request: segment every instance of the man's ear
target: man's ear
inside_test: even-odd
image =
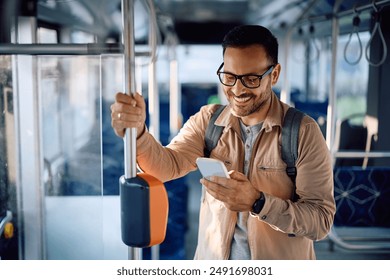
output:
[[[279,78],[281,70],[281,65],[279,64],[277,64],[274,68],[271,74],[272,84],[273,87],[277,82]]]

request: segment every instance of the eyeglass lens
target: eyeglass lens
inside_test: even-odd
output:
[[[246,75],[239,77],[239,78],[243,84],[245,86],[249,88],[255,88],[260,86],[260,80],[261,80],[258,76],[250,75]],[[237,77],[234,75],[227,73],[220,72],[219,74],[220,82],[227,86],[234,86],[237,80]]]

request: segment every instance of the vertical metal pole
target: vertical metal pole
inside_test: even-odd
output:
[[[160,132],[159,103],[160,105],[158,90],[158,84],[156,74],[156,61],[153,61],[149,66],[149,96],[148,94],[149,102],[149,113],[150,119],[149,130],[157,141],[160,139]],[[151,248],[151,260],[158,260],[160,255],[160,245],[156,245]]]
[[[288,72],[289,62],[289,52],[291,45],[291,38],[293,31],[293,26],[288,30],[284,44],[285,53],[284,54],[284,61],[283,65],[284,69],[283,74],[283,85],[282,90],[280,94],[280,100],[286,104],[290,104],[290,85]]]
[[[156,140],[160,141],[160,109],[159,111],[160,104],[157,75],[157,61],[156,57],[157,39],[157,32],[159,32],[155,23],[156,16],[154,7],[152,1],[148,1],[150,11],[149,30],[149,45],[151,48],[151,62],[149,66],[149,72],[148,78],[149,86],[148,90],[149,108],[148,106],[150,121],[149,126],[149,130],[152,134]],[[160,259],[160,245],[156,245],[151,247],[151,259],[156,260]]]
[[[179,129],[179,124],[181,107],[181,98],[179,90],[178,73],[178,66],[176,58],[175,58],[170,61],[170,138],[172,138],[178,133]]]
[[[337,13],[341,4],[342,0],[339,0],[335,2],[333,10],[332,29],[332,48],[331,71],[330,83],[329,98],[327,114],[326,141],[328,148],[333,152],[334,133],[335,123],[335,115],[336,83],[337,54],[337,50],[339,31],[339,20],[337,16]]]
[[[42,177],[43,163],[41,136],[41,130],[39,104],[37,64],[37,58],[29,56],[13,56],[13,87],[15,91],[15,106],[14,108],[17,157],[18,165],[16,182],[17,186],[19,242],[21,259],[46,259],[45,235],[44,196],[42,191],[43,181]],[[35,17],[18,17],[15,27],[15,36],[18,43],[35,43],[37,39],[36,34],[37,27]]]
[[[149,104],[149,113],[150,119],[149,130],[152,134],[156,140],[159,140],[160,134],[160,129],[159,125],[160,121],[159,114],[159,105],[160,101],[159,100],[158,85],[156,73],[156,61],[153,61],[149,66],[149,86],[148,90],[149,96],[148,94]]]
[[[128,95],[134,94],[136,88],[135,85],[135,58],[134,13],[134,0],[122,0],[121,4],[122,6],[123,35],[124,55],[124,90]],[[130,129],[126,129],[124,140],[124,155],[125,177],[127,179],[136,177],[137,173],[136,160],[136,141],[137,131],[135,127]],[[128,258],[132,260],[137,260],[142,259],[142,249],[129,247]]]

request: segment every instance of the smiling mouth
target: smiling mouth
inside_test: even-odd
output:
[[[251,99],[251,96],[241,97],[233,96],[233,99],[238,103],[245,103]]]

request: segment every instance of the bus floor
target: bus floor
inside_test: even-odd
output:
[[[365,250],[347,249],[332,242],[330,238],[328,237],[323,240],[314,243],[317,260],[390,260],[390,249],[386,250]],[[188,231],[186,237],[186,251],[187,259],[193,259],[196,247],[200,201],[201,193],[201,186],[199,182],[201,175],[197,170],[187,175],[187,183],[189,187],[188,194]],[[365,238],[368,236],[375,236],[378,241],[377,245],[381,242],[389,248],[390,240],[390,229],[370,228],[352,228],[345,227],[341,228],[337,228],[337,233],[350,244],[373,244],[373,242],[361,242],[357,239],[360,237]],[[382,237],[389,240],[384,241],[377,237]],[[352,240],[347,240],[348,237]]]

